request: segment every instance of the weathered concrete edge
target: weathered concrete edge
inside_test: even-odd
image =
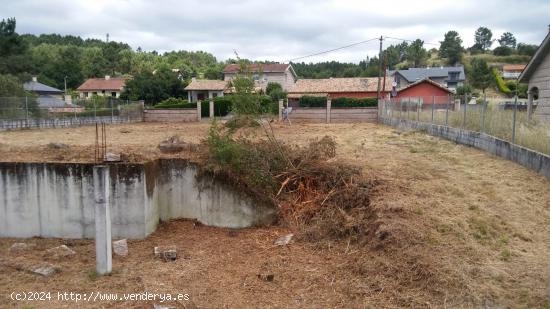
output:
[[[428,134],[480,149],[492,154],[512,161],[517,163],[542,175],[550,180],[550,156],[541,153],[509,142],[484,133],[469,131],[445,126],[400,119],[396,119],[383,117],[379,117],[379,122],[388,125],[400,128],[426,131]]]

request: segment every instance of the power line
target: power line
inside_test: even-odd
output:
[[[410,42],[414,42],[416,40],[405,39],[392,37],[386,36],[384,36],[384,38],[398,40]],[[434,43],[430,43],[424,42],[423,44],[438,46],[440,45]]]
[[[373,38],[371,39],[355,43],[325,51],[319,52],[312,54],[304,56],[291,59],[286,62],[288,62],[311,57],[328,53],[343,49],[348,48],[362,44],[364,44],[375,40],[379,40],[379,38]]]

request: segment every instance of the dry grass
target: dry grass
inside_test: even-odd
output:
[[[366,248],[329,241],[311,246],[301,240],[287,248],[272,248],[272,240],[288,231],[278,228],[249,229],[239,233],[237,238],[225,236],[226,230],[209,228],[194,231],[184,222],[170,222],[146,240],[130,242],[131,255],[127,261],[117,259],[113,276],[89,281],[87,273],[93,268],[92,245],[84,240],[86,248],[77,263],[63,262],[67,269],[60,276],[49,279],[38,278],[0,265],[0,289],[7,292],[17,286],[26,289],[78,289],[84,291],[103,289],[127,291],[144,288],[157,291],[188,290],[198,307],[329,307],[484,307],[489,306],[519,308],[550,307],[550,183],[537,174],[511,162],[494,157],[477,150],[415,132],[398,132],[389,127],[366,124],[317,124],[288,126],[275,124],[275,134],[286,142],[305,145],[309,139],[332,135],[338,146],[335,159],[362,167],[369,174],[375,175],[384,184],[369,202],[376,213],[376,236]],[[84,161],[94,141],[91,128],[9,132],[0,133],[0,157],[2,161],[47,161],[55,159],[58,151],[69,160]],[[208,124],[136,124],[109,127],[111,148],[141,159],[162,156],[155,150],[158,142],[172,135],[180,135],[186,141],[198,142],[207,134]],[[191,260],[182,260],[173,266],[152,260],[150,253],[152,245],[175,242],[191,255]],[[257,281],[255,275],[263,265],[274,268],[275,284]],[[44,150],[51,141],[71,144],[70,150]],[[4,239],[0,241],[0,257],[7,258],[5,249],[16,240]],[[60,240],[35,240],[41,246]]]

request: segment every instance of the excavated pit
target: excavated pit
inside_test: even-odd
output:
[[[199,165],[181,159],[161,159],[141,164],[130,164],[120,163],[109,165],[112,238],[123,238],[142,239],[155,231],[159,222],[177,218],[195,219],[205,225],[220,227],[239,228],[271,224],[276,220],[277,212],[275,207],[260,202],[223,181],[212,176],[202,174],[198,177]],[[93,164],[57,163],[0,163],[0,237],[31,237],[94,238],[94,204],[92,170]]]

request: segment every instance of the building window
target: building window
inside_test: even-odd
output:
[[[215,92],[212,94],[213,98],[214,98],[218,96],[218,94],[219,93]]]
[[[116,97],[117,92],[116,94],[116,92],[111,92],[111,96],[114,97]]]
[[[92,94],[93,96],[97,96],[98,93],[97,92],[93,92]]]
[[[89,92],[84,92],[84,97],[87,98],[89,94],[87,93]]]

